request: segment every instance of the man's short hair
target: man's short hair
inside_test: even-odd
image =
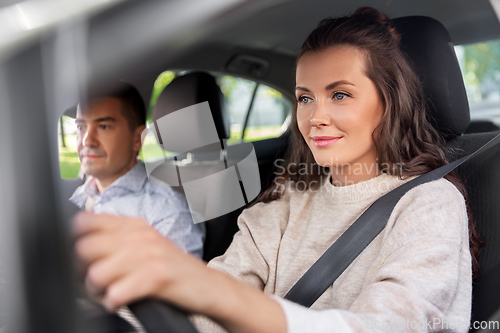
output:
[[[113,93],[105,97],[118,98],[122,103],[122,114],[127,120],[129,124],[131,131],[133,131],[138,127],[146,124],[146,110],[145,106],[144,101],[137,89],[133,86],[129,84],[124,82],[120,82],[117,86]]]

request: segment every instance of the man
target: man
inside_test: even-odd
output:
[[[92,99],[85,105],[78,105],[76,122],[77,130],[77,148],[83,172],[89,176],[86,182],[76,190],[70,200],[81,209],[97,213],[141,217],[161,234],[171,240],[184,250],[201,258],[205,233],[204,224],[194,224],[185,198],[166,185],[160,186],[149,183],[144,164],[136,159],[142,145],[141,134],[145,128],[146,113],[142,98],[134,87],[122,83],[118,93]]]

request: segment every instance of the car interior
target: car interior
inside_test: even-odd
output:
[[[429,119],[446,141],[448,161],[453,161],[472,153],[500,133],[498,122],[475,117],[454,46],[500,39],[500,5],[495,0],[397,1],[355,1],[349,2],[318,0],[307,2],[292,0],[164,1],[143,0],[104,3],[99,1],[76,5],[70,9],[62,6],[59,14],[37,27],[0,44],[0,111],[0,132],[3,176],[0,204],[0,246],[0,273],[6,274],[9,287],[0,290],[0,332],[127,332],[131,329],[117,318],[92,309],[82,312],[74,302],[76,293],[74,261],[71,250],[71,216],[77,211],[67,199],[83,179],[62,179],[59,168],[58,125],[61,114],[71,115],[77,102],[95,94],[102,94],[113,89],[113,83],[122,80],[132,83],[140,92],[146,102],[150,100],[158,76],[165,71],[175,72],[175,77],[161,92],[149,116],[152,124],[169,112],[205,101],[209,103],[223,151],[233,137],[234,117],[221,78],[229,76],[253,83],[238,135],[243,139],[247,127],[252,124],[251,114],[259,86],[268,87],[290,101],[294,100],[295,56],[303,40],[323,17],[349,14],[362,5],[372,6],[387,13],[401,34],[401,46],[421,80],[426,98]],[[472,321],[500,320],[500,206],[499,202],[500,176],[495,168],[500,161],[500,146],[496,146],[457,168],[457,173],[466,186],[479,233],[486,244],[479,258],[482,276],[473,281]],[[160,302],[147,300],[131,305],[131,309],[149,332],[164,332],[167,326],[172,332],[195,332],[183,312]],[[261,191],[272,185],[276,160],[283,158],[289,143],[289,131],[282,125],[282,131],[272,137],[251,140],[258,160]],[[207,261],[224,253],[238,229],[237,218],[245,206],[206,222],[207,233],[203,259]],[[0,17],[8,10],[24,11],[17,1],[0,5]],[[210,158],[203,154],[193,154],[188,166],[195,168]],[[237,149],[242,140],[235,140],[230,147]],[[278,121],[286,125],[287,113]],[[269,114],[278,111],[265,109]]]

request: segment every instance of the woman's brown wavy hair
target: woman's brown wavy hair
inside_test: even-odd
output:
[[[443,149],[443,140],[427,119],[426,109],[420,81],[407,60],[399,48],[400,37],[387,16],[370,7],[361,7],[351,16],[335,18],[327,18],[321,21],[316,29],[310,33],[300,49],[297,60],[306,53],[318,52],[333,46],[344,46],[353,47],[361,51],[366,56],[366,75],[375,85],[385,106],[385,110],[380,124],[374,131],[373,136],[378,152],[378,170],[404,178],[420,175],[447,164]],[[298,128],[295,107],[291,122],[291,141],[283,165],[285,172],[275,179],[272,186],[259,197],[258,202],[268,202],[281,198],[286,182],[299,182],[314,190],[324,177],[329,174],[328,168],[317,165],[312,154]],[[448,174],[445,178],[455,185],[465,198],[469,220],[469,236],[474,279],[480,276],[480,269],[477,259],[483,244],[475,228],[475,221],[472,215],[466,190],[454,172]],[[310,172],[298,172],[304,162]]]

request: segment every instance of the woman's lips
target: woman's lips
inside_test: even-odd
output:
[[[336,142],[342,138],[343,137],[338,137],[320,136],[316,136],[311,138],[316,146],[319,147],[325,147],[330,145]]]

